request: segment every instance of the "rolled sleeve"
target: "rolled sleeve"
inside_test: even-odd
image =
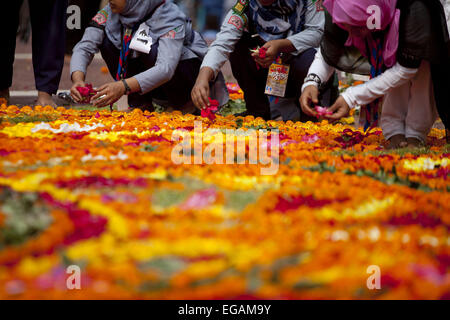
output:
[[[159,43],[157,59],[155,66],[133,77],[138,81],[141,88],[141,93],[144,94],[149,92],[157,88],[171,80],[174,75],[182,55],[184,38],[185,37],[173,38],[164,37],[159,39]]]
[[[234,12],[230,10],[227,15],[223,23],[215,41],[210,46],[204,59],[201,67],[210,67],[214,72],[216,77],[222,67],[229,58],[230,54],[234,51],[236,43],[241,39],[245,27],[243,18],[238,15],[234,14]]]
[[[320,79],[322,83],[323,83],[329,80],[335,71],[335,68],[327,64],[325,60],[324,60],[320,49],[319,49],[316,54],[313,63],[312,63],[308,72],[308,75],[313,74],[317,75]],[[313,85],[319,88],[319,84],[313,81],[309,81],[311,82],[305,82],[302,87],[302,92],[304,91],[307,86]]]
[[[411,80],[417,73],[419,69],[411,68],[405,68],[398,63],[379,76],[365,83],[358,86],[348,88],[342,95],[349,107],[353,109],[358,105],[366,105],[379,98],[387,94],[392,89],[400,86]]]
[[[308,6],[305,17],[305,26],[304,30],[287,38],[287,39],[291,41],[297,51],[295,54],[299,54],[311,48],[318,48],[320,44],[324,30],[325,16],[323,11],[318,11],[316,5],[313,1],[308,1]]]
[[[92,61],[94,55],[98,52],[100,47],[103,42],[105,35],[105,31],[102,29],[94,27],[88,27],[85,32],[81,41],[77,44],[73,50],[70,66],[70,73],[72,74],[76,71],[80,71],[86,74],[87,68]]]

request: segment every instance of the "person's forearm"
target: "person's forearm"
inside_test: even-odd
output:
[[[316,53],[316,54],[313,62],[310,67],[308,72],[308,76],[312,74],[314,74],[318,76],[320,80],[321,83],[306,80],[302,87],[302,92],[307,86],[312,85],[319,87],[322,83],[324,83],[329,80],[335,71],[335,68],[327,64],[325,60],[324,60],[320,50]]]
[[[105,37],[105,33],[103,29],[98,28],[94,27],[87,27],[82,39],[74,48],[70,63],[70,73],[72,74],[76,72],[76,71],[80,71],[86,74],[87,68],[91,62],[96,52],[98,52],[101,45]]]
[[[133,77],[131,78],[126,79],[126,81],[131,90],[131,93],[141,92],[141,88],[139,83],[137,79]]]
[[[402,67],[398,62],[392,68],[388,69],[380,75],[361,85],[348,88],[342,95],[346,101],[350,108],[354,108],[358,105],[365,105],[375,100],[376,99],[386,95],[391,89],[401,86],[411,80],[417,73],[418,69]]]
[[[200,70],[199,74],[197,79],[199,80],[208,82],[213,81],[215,76],[214,71],[212,68],[208,67],[202,67]]]
[[[202,67],[210,67],[214,72],[214,78],[218,74],[223,66],[229,58],[230,54],[235,51],[235,46],[242,37],[245,23],[244,24],[243,18],[237,15],[231,9],[227,15],[215,40],[209,47],[208,51],[202,62]],[[234,20],[242,23],[242,27],[236,27],[235,23],[230,23]]]
[[[296,49],[292,42],[290,40],[286,39],[281,39],[283,40],[276,40],[280,43],[278,44],[280,49],[279,51],[283,53],[290,53],[296,51]]]
[[[84,82],[85,80],[85,74],[83,72],[79,71],[75,71],[74,73],[73,71],[72,78],[72,82],[75,83],[80,82]]]

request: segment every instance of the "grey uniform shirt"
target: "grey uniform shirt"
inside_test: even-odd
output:
[[[159,38],[159,43],[157,59],[155,66],[135,76],[134,76],[140,85],[142,94],[149,92],[171,80],[180,61],[195,58],[202,58],[206,52],[207,46],[201,36],[195,32],[192,42],[188,46],[184,46],[186,34],[185,26],[181,26],[176,29],[176,33],[170,33]],[[76,71],[80,71],[86,74],[87,68],[92,61],[95,54],[99,52],[100,47],[103,42],[106,33],[103,29],[95,27],[88,27],[86,30],[82,39],[74,48],[71,63],[71,74]],[[138,54],[143,54],[132,51],[131,56]]]
[[[204,59],[202,66],[211,68],[214,72],[216,76],[221,68],[228,59],[231,53],[234,51],[236,43],[240,40],[243,35],[245,27],[243,18],[235,14],[231,9],[227,15],[215,40],[210,47]],[[310,48],[318,48],[323,34],[325,19],[324,12],[318,11],[316,5],[312,0],[308,0],[308,7],[306,12],[304,30],[296,35],[291,32],[286,39],[290,40],[297,50],[291,54],[297,55],[305,51]]]

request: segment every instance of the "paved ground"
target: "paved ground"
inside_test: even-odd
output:
[[[35,86],[32,61],[31,39],[29,43],[25,44],[18,40],[17,43],[14,67],[13,85],[11,89],[11,104],[22,105],[33,105],[37,98],[37,94]],[[101,72],[102,67],[106,66],[101,57],[95,57],[88,70],[86,82],[91,83],[95,86],[99,86],[112,80],[111,76]],[[67,91],[71,89],[70,68],[70,56],[65,56],[65,63],[61,80],[60,87],[60,91]],[[224,68],[224,73],[227,79],[233,80],[230,66],[227,64]],[[119,100],[118,105],[121,110],[127,108],[127,103],[126,98]],[[66,104],[66,102],[62,100],[56,99],[56,102],[61,105]]]
[[[14,69],[13,84],[11,90],[11,104],[28,105],[32,105],[37,98],[37,94],[35,86],[31,51],[31,40],[29,43],[25,44],[20,41],[17,41]],[[88,71],[87,78],[87,82],[91,82],[96,85],[100,85],[111,80],[110,75],[102,73],[100,69],[104,66],[104,62],[100,59],[94,59]],[[65,56],[65,63],[59,89],[65,91],[70,90],[71,82],[69,73],[70,65],[70,56]],[[63,104],[64,101],[57,100],[58,104]]]

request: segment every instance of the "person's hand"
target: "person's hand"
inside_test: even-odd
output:
[[[204,109],[210,106],[209,98],[210,92],[209,82],[208,79],[213,75],[213,71],[208,68],[202,68],[194,86],[191,93],[191,97],[194,104],[199,110]]]
[[[268,68],[276,59],[281,51],[283,44],[281,40],[271,40],[273,41],[268,41],[262,48],[266,49],[265,57],[263,58],[259,57],[259,52],[252,53],[252,56],[259,65],[264,68]]]
[[[350,107],[342,96],[340,96],[334,104],[329,110],[329,111],[334,113],[332,115],[326,116],[326,118],[332,121],[336,121],[349,115],[350,111]]]
[[[306,86],[300,98],[300,103],[302,111],[307,115],[317,117],[317,113],[314,108],[311,107],[311,103],[315,105],[319,104],[319,90],[317,86],[313,85]]]
[[[93,106],[98,108],[102,108],[113,104],[121,98],[125,94],[126,90],[125,85],[120,81],[115,81],[117,82],[112,82],[104,85],[99,88],[96,95],[92,97],[91,101],[94,101]]]
[[[73,100],[78,103],[81,103],[84,99],[80,93],[77,89],[77,87],[85,87],[85,85],[86,85],[84,81],[79,80],[74,82],[72,87],[71,88],[70,93]]]

